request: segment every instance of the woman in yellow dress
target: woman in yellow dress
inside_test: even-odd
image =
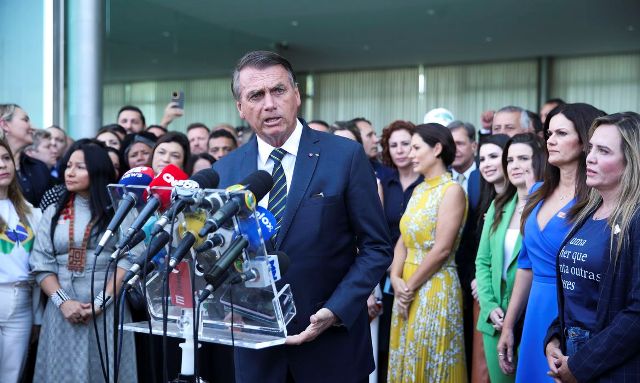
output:
[[[454,159],[456,147],[449,129],[439,124],[418,125],[412,137],[410,157],[414,170],[424,176],[425,181],[416,187],[400,223],[401,235],[396,245],[390,275],[395,294],[391,330],[388,382],[467,382],[467,375],[465,361],[462,316],[462,300],[460,283],[456,272],[455,255],[466,217],[466,197],[462,187],[453,181],[447,169]]]

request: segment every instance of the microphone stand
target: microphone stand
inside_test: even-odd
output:
[[[177,378],[171,381],[171,383],[192,383],[205,382],[195,375],[195,360],[196,350],[193,335],[195,327],[194,326],[194,319],[191,310],[183,309],[178,324],[181,329],[185,341],[179,344],[181,351],[181,370]],[[198,348],[200,348],[201,344],[198,344]]]

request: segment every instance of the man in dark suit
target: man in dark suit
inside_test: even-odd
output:
[[[378,196],[374,174],[361,145],[346,139],[313,130],[296,117],[301,102],[293,71],[288,61],[273,52],[249,52],[237,64],[232,84],[232,89],[240,116],[250,125],[256,134],[252,140],[214,164],[214,168],[220,175],[220,188],[235,184],[256,170],[266,170],[274,175],[274,188],[260,203],[274,213],[277,223],[276,241],[267,245],[287,253],[291,261],[289,269],[279,284],[290,283],[298,313],[289,324],[286,345],[260,350],[236,349],[236,381],[241,382],[364,382],[374,367],[366,302],[367,298],[391,262],[391,247],[388,230]]]
[[[475,127],[471,124],[460,121],[453,121],[448,126],[454,138],[456,145],[456,155],[451,169],[453,178],[461,185],[467,194],[468,206],[468,213],[460,244],[456,253],[456,262],[458,269],[458,273],[463,293],[463,311],[465,348],[467,360],[468,372],[472,374],[472,363],[474,359],[472,354],[475,328],[474,311],[474,299],[472,295],[472,282],[475,278],[475,261],[478,243],[477,239],[477,210],[480,198],[480,175],[475,162],[476,151],[477,147]]]

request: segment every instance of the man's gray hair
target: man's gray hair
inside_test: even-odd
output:
[[[48,130],[38,129],[34,131],[32,144],[28,145],[25,149],[26,150],[38,150],[38,146],[44,141],[50,140],[51,138],[51,134]]]
[[[290,82],[293,88],[297,87],[295,74],[290,63],[283,57],[274,52],[266,51],[253,51],[248,53],[239,60],[234,70],[231,86],[232,93],[236,101],[240,101],[241,92],[239,82],[239,76],[241,70],[248,67],[255,68],[260,70],[279,65],[283,66],[287,70]]]
[[[526,129],[530,129],[533,133],[533,126],[531,125],[531,121],[526,110],[520,107],[509,105],[511,106],[506,106],[498,110],[495,114],[502,112],[520,112],[520,124],[521,128]]]
[[[446,127],[451,131],[452,131],[463,128],[466,132],[471,142],[475,142],[476,140],[476,130],[473,124],[467,122],[459,121],[461,120],[456,120],[452,122]]]

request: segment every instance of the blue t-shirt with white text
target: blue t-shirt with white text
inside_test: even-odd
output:
[[[610,236],[611,232],[606,219],[598,220],[589,217],[582,227],[569,239],[559,253],[559,266],[564,298],[564,314],[566,327],[580,327],[586,330],[592,330],[595,326],[600,283],[603,278],[609,263]]]

